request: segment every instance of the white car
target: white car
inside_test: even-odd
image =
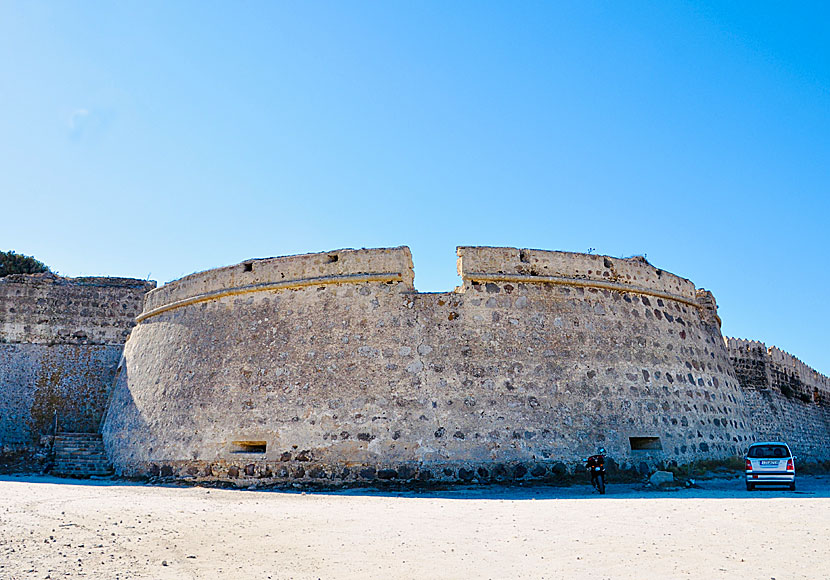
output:
[[[786,443],[780,442],[759,442],[750,446],[745,457],[746,487],[748,491],[754,490],[756,486],[772,485],[779,486],[787,486],[791,490],[795,490],[795,468],[794,463],[795,459]]]

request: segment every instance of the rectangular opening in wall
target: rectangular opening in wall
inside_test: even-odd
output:
[[[267,443],[264,441],[231,441],[231,453],[266,453]]]
[[[244,263],[243,266],[243,271],[247,272],[251,272],[253,269],[253,264],[251,263]]]
[[[662,450],[662,445],[659,437],[629,437],[630,446],[632,451],[639,450]]]

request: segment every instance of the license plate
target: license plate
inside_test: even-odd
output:
[[[779,462],[778,460],[761,460],[759,464],[763,467],[777,467]]]

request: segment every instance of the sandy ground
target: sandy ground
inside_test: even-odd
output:
[[[805,579],[830,578],[830,477],[799,477],[799,490],[746,492],[740,479],[701,481],[704,488],[669,492],[646,491],[635,485],[610,485],[608,496],[593,495],[588,487],[554,488],[484,488],[425,493],[344,492],[340,493],[301,493],[148,486],[105,481],[83,482],[43,477],[0,477],[0,578],[188,579],[193,578],[275,579],[426,578],[570,578],[657,579],[688,578]]]

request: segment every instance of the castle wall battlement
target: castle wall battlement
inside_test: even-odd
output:
[[[817,371],[793,355],[774,346],[769,347],[764,343],[759,341],[728,337],[723,338],[731,357],[737,360],[750,360],[759,361],[773,366],[780,372],[792,377],[797,377],[800,382],[810,389],[814,389],[821,392],[826,396],[830,396],[830,378]]]
[[[824,392],[825,396],[830,394],[830,378],[817,371],[793,355],[774,346],[769,348],[768,353],[772,363],[792,375],[798,376],[801,381],[813,388]]]
[[[656,268],[640,257],[624,259],[607,256],[543,250],[496,247],[458,247],[458,272],[466,284],[490,280],[565,283],[590,286],[592,282],[608,285],[609,289],[617,285],[622,289],[647,294],[665,295],[692,303],[696,303],[696,289],[693,283],[686,279]]]
[[[740,350],[749,351],[761,349],[766,352],[767,348],[763,342],[752,340],[730,337],[724,337],[725,343],[730,350],[736,352]]]
[[[400,283],[399,290],[413,290],[414,271],[409,247],[372,249],[343,249],[322,253],[249,260],[233,266],[195,273],[161,287],[149,293],[139,320],[179,307],[224,296],[277,289],[285,289],[332,284],[371,282]]]

